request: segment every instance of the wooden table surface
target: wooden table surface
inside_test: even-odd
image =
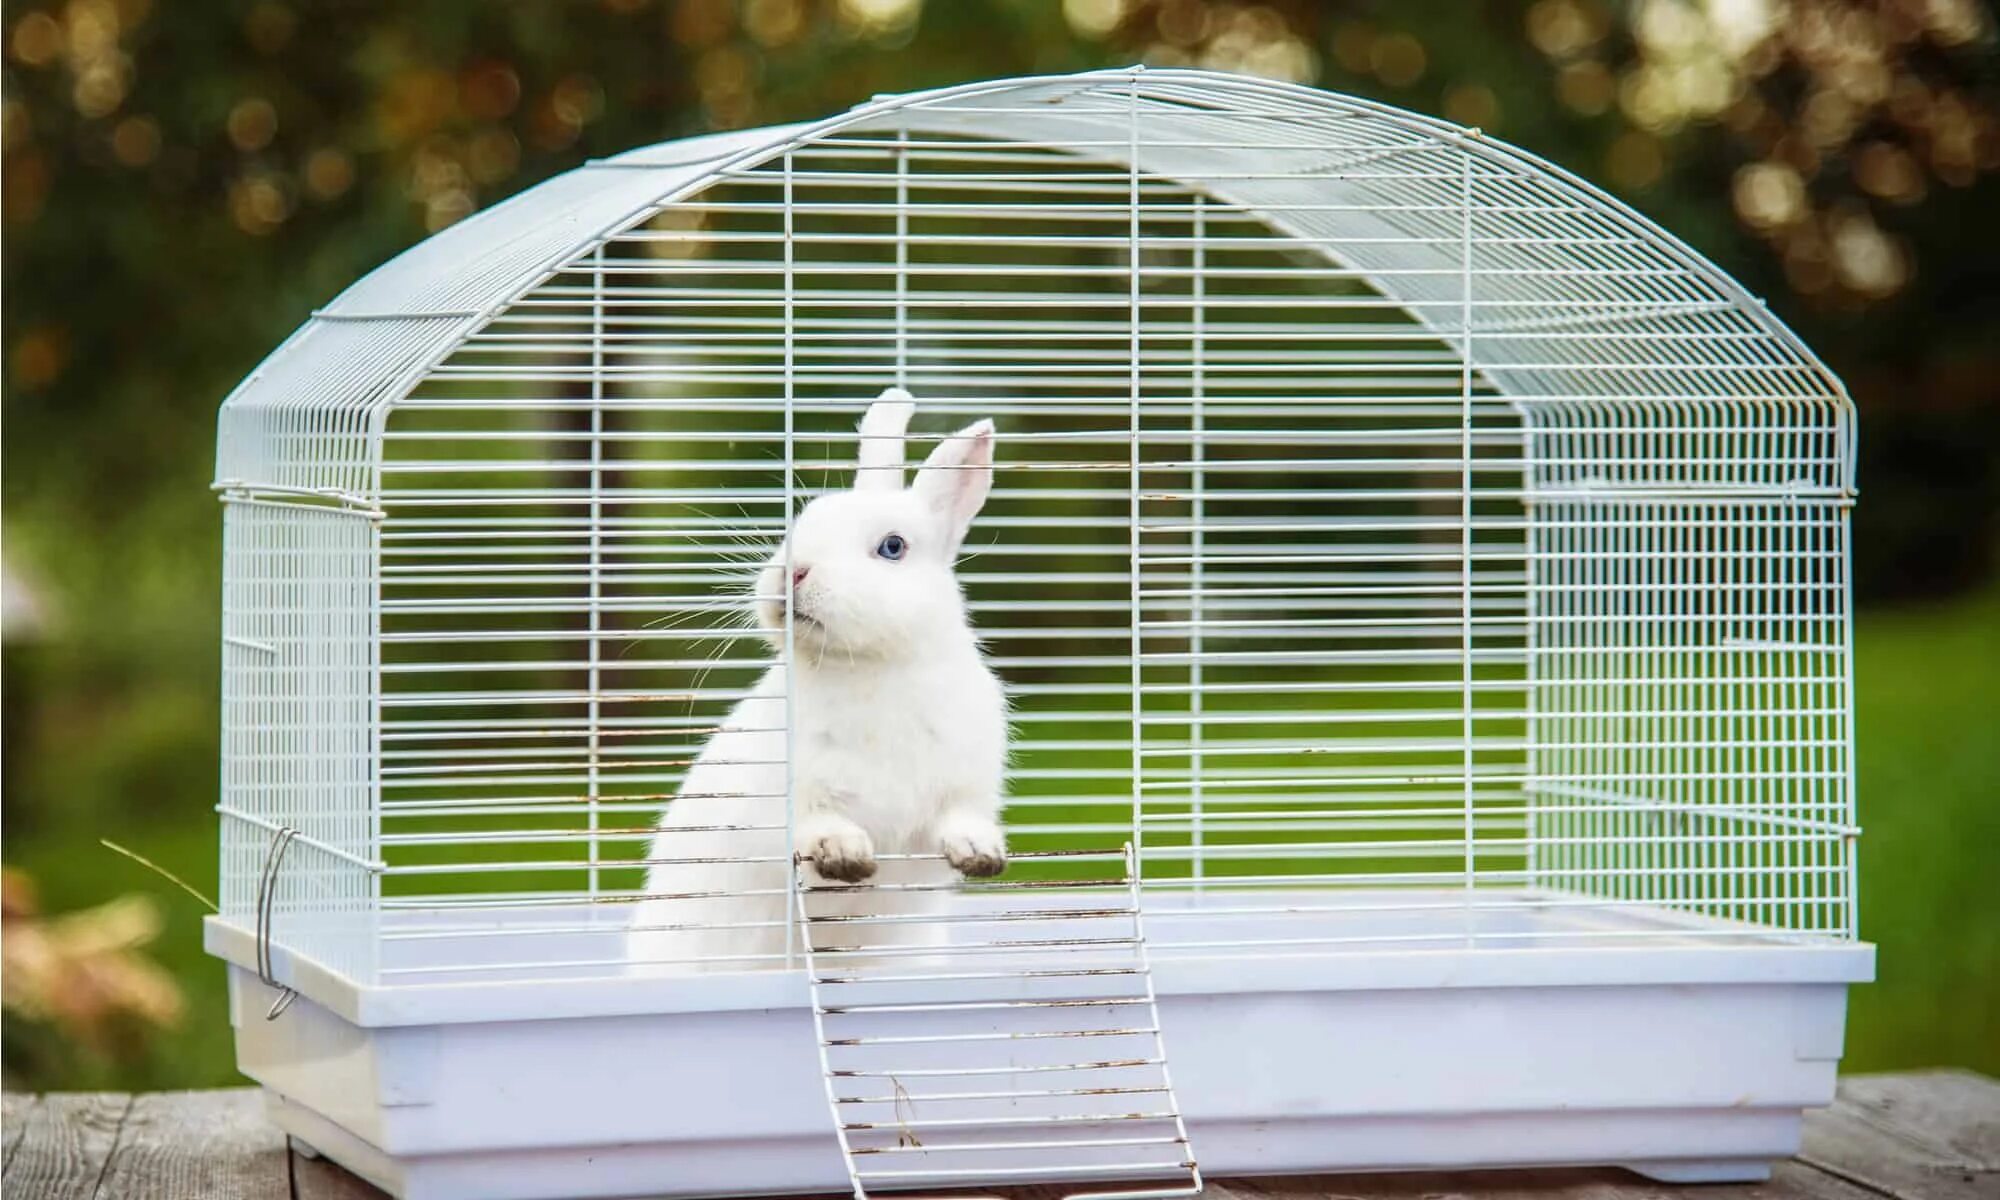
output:
[[[1562,1170],[1211,1180],[1207,1195],[1217,1200],[1551,1200],[1879,1200],[2000,1200],[2000,1082],[1964,1071],[1847,1076],[1834,1107],[1807,1116],[1802,1154],[1778,1167],[1770,1183],[1756,1185],[1662,1186],[1616,1170]],[[331,1163],[291,1152],[283,1135],[266,1121],[255,1089],[172,1093],[5,1095],[0,1127],[4,1148],[0,1193],[11,1200],[378,1200],[384,1195]]]

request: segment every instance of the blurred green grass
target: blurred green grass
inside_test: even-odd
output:
[[[2000,846],[2000,587],[1954,601],[1913,604],[1864,613],[1857,626],[1857,785],[1861,824],[1859,896],[1863,936],[1878,945],[1877,982],[1853,991],[1845,1069],[1860,1071],[1954,1064],[2000,1075],[2000,901],[1996,901],[1992,852]]]
[[[2000,587],[1965,598],[1869,611],[1857,623],[1858,783],[1863,827],[1860,880],[1863,934],[1879,946],[1878,982],[1854,990],[1844,1067],[1859,1071],[1955,1064],[2000,1075],[2000,905],[1994,904],[1988,849],[2000,845],[2000,737],[1994,736],[2000,696]],[[222,967],[201,952],[200,906],[177,888],[97,843],[107,833],[202,887],[213,887],[216,863],[213,824],[166,819],[105,831],[80,814],[54,813],[6,845],[8,863],[34,875],[47,911],[77,909],[131,890],[152,894],[171,918],[154,950],[187,994],[188,1018],[180,1029],[152,1040],[141,1058],[122,1063],[67,1057],[14,1065],[37,1087],[133,1089],[212,1086],[236,1082]]]

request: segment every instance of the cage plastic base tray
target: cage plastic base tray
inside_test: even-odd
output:
[[[1252,920],[1211,914],[1227,897],[1148,896],[1146,913],[1168,1059],[1197,1157],[1208,1176],[1607,1163],[1673,1181],[1757,1179],[1798,1147],[1801,1110],[1832,1100],[1849,984],[1872,978],[1874,948],[1635,907],[1603,911],[1518,895],[1492,910],[1454,910],[1459,893],[1440,890],[1428,910],[1363,894],[1301,892]],[[565,954],[536,941],[537,955],[576,963],[574,978],[522,978],[498,960],[510,937],[385,940],[380,986],[364,986],[274,949],[276,972],[302,994],[282,1016],[265,1020],[274,993],[257,979],[251,932],[217,917],[208,922],[209,949],[228,960],[239,1066],[265,1088],[274,1120],[291,1135],[394,1194],[411,1199],[748,1195],[846,1191],[847,1181],[819,1072],[807,984],[801,971],[610,975],[623,944],[614,906],[492,914],[493,931],[528,920],[603,931],[566,934]],[[1032,979],[1007,985],[1032,998]]]

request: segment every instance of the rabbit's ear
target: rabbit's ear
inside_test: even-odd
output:
[[[988,496],[993,478],[995,427],[991,420],[982,420],[943,440],[933,451],[918,474],[913,490],[945,518],[953,555]]]
[[[899,490],[903,487],[904,435],[915,408],[914,398],[904,389],[892,387],[884,391],[865,413],[858,428],[857,468],[854,486],[856,490]]]

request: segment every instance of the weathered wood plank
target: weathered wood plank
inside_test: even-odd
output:
[[[1799,1162],[1896,1200],[1993,1200],[2000,1192],[2000,1176],[1933,1144],[1881,1128],[1850,1103],[1843,1102],[1807,1121]]]
[[[11,1159],[22,1138],[24,1123],[29,1113],[39,1102],[39,1097],[30,1094],[10,1092],[0,1096],[0,1140],[4,1140],[4,1149],[0,1149],[0,1169]]]
[[[28,1197],[34,1200],[92,1200],[119,1139],[120,1126],[132,1104],[131,1096],[120,1093],[56,1093],[45,1096],[26,1111],[18,1141],[0,1173],[0,1191],[8,1197]]]
[[[1779,1165],[1768,1184],[1671,1187],[1613,1170],[1564,1170],[1211,1180],[1209,1200],[1828,1200],[2000,1200],[2000,1083],[1966,1072],[1930,1072],[1845,1079],[1835,1108],[1808,1116],[1802,1158]],[[0,1181],[7,1195],[46,1200],[383,1200],[385,1194],[327,1161],[290,1153],[283,1135],[267,1122],[255,1089],[131,1096],[109,1094],[7,1095],[0,1117],[6,1143]],[[1039,1200],[1040,1189],[1015,1189],[1019,1200]]]
[[[293,1200],[386,1200],[387,1194],[327,1159],[294,1152],[292,1158]]]
[[[143,1094],[135,1099],[96,1200],[287,1200],[291,1192],[286,1137],[267,1120],[256,1089]]]
[[[1618,1169],[1560,1169],[1437,1173],[1431,1172],[1365,1176],[1318,1176],[1210,1181],[1204,1200],[1881,1200],[1880,1195],[1796,1163],[1779,1164],[1770,1181],[1761,1184],[1677,1186],[1656,1183]]]
[[[1775,1164],[1771,1180],[1764,1184],[1724,1189],[1718,1194],[1724,1196],[1734,1193],[1738,1200],[1764,1200],[1777,1197],[1822,1200],[1881,1200],[1875,1192],[1795,1160]],[[1704,1186],[1693,1186],[1675,1194],[1695,1200],[1708,1200],[1713,1190]]]
[[[2000,1171],[2000,1082],[1969,1071],[1946,1070],[1883,1075],[1852,1076],[1840,1081],[1840,1100],[1861,1116],[1889,1132],[1938,1147],[1948,1157],[1991,1171]]]

